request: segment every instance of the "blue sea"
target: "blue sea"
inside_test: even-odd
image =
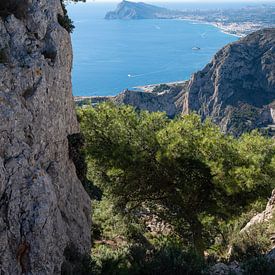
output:
[[[181,20],[147,20],[113,21],[103,20],[106,12],[114,9],[117,4],[80,3],[67,6],[70,15],[76,27],[72,36],[74,57],[73,72],[73,92],[74,96],[115,95],[125,89],[148,84],[178,81],[188,79],[195,72],[203,68],[220,48],[229,43],[238,39],[237,37],[223,33],[215,27],[204,24],[198,24]],[[161,5],[172,8],[216,8],[217,4],[210,5],[194,4],[170,4]],[[194,51],[193,48],[198,46],[201,50]],[[222,7],[228,7],[224,3]]]

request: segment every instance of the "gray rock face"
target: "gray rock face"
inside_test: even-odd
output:
[[[5,18],[0,18],[0,157],[0,274],[60,274],[62,264],[64,260],[64,250],[72,244],[82,253],[89,253],[90,247],[90,201],[77,176],[73,162],[69,157],[67,136],[79,131],[78,124],[76,119],[71,91],[71,74],[72,56],[71,43],[69,35],[59,24],[57,18],[57,14],[63,14],[59,0],[28,0],[21,18],[12,14]]]
[[[275,190],[273,190],[272,194],[267,204],[266,208],[263,212],[258,214],[251,219],[242,230],[242,232],[249,230],[250,228],[256,224],[262,223],[270,220],[273,218],[275,211]]]
[[[190,82],[187,103],[184,107],[184,112],[196,111],[201,115],[203,119],[209,116],[216,123],[220,125],[223,131],[238,134],[243,131],[265,126],[273,123],[272,114],[272,104],[275,99],[275,29],[265,29],[254,33],[236,42],[226,46],[216,54],[213,60],[201,71],[193,75]]]
[[[185,84],[177,85],[163,85],[167,87],[162,91],[157,92],[151,91],[152,92],[135,91],[131,91],[127,90],[123,92],[111,100],[118,104],[123,104],[135,106],[134,107],[139,110],[147,110],[150,112],[166,112],[169,117],[174,117],[182,112],[184,102],[184,98],[186,93],[186,89],[188,82],[183,83]]]

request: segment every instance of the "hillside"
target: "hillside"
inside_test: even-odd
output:
[[[275,29],[265,29],[254,33],[234,43],[227,45],[216,54],[211,62],[201,71],[193,75],[188,88],[188,96],[183,111],[185,113],[194,111],[201,115],[203,119],[209,116],[216,124],[220,125],[223,131],[238,134],[243,131],[250,130],[254,128],[262,128],[274,123],[274,119],[272,103],[275,99]]]

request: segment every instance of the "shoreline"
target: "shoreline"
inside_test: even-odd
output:
[[[116,95],[100,96],[102,95],[84,96],[73,96],[75,102],[80,102],[86,99],[93,100],[91,99],[99,100],[110,99],[114,98],[125,90],[139,91],[144,92],[152,92],[153,89],[157,86],[164,84],[168,85],[172,85],[183,84],[189,80],[181,80],[177,81],[164,83],[148,84],[146,84],[129,88],[123,90]],[[190,23],[197,24],[207,25],[212,26],[219,30],[221,32],[227,35],[229,35],[240,38],[244,37],[249,33],[239,31],[235,28],[223,24],[218,22],[210,22],[197,19],[187,18],[175,18],[171,20],[174,20],[185,21]],[[256,31],[251,29],[251,32]],[[249,32],[248,28],[246,32]]]
[[[197,19],[185,18],[177,18],[174,20],[179,20],[186,21],[191,23],[200,24],[209,25],[214,27],[220,30],[222,33],[233,36],[240,38],[241,38],[247,35],[247,34],[240,32],[238,33],[237,31],[233,30],[229,31],[231,30],[226,29],[224,25],[219,25],[219,23],[215,22],[210,22]]]

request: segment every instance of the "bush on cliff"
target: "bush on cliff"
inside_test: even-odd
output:
[[[63,9],[63,15],[59,14],[58,15],[58,21],[60,25],[64,28],[70,33],[72,33],[75,27],[72,20],[70,18],[67,11],[66,7],[66,3],[69,2],[75,2],[73,3],[80,2],[86,2],[86,0],[59,0],[61,1],[62,11]]]

